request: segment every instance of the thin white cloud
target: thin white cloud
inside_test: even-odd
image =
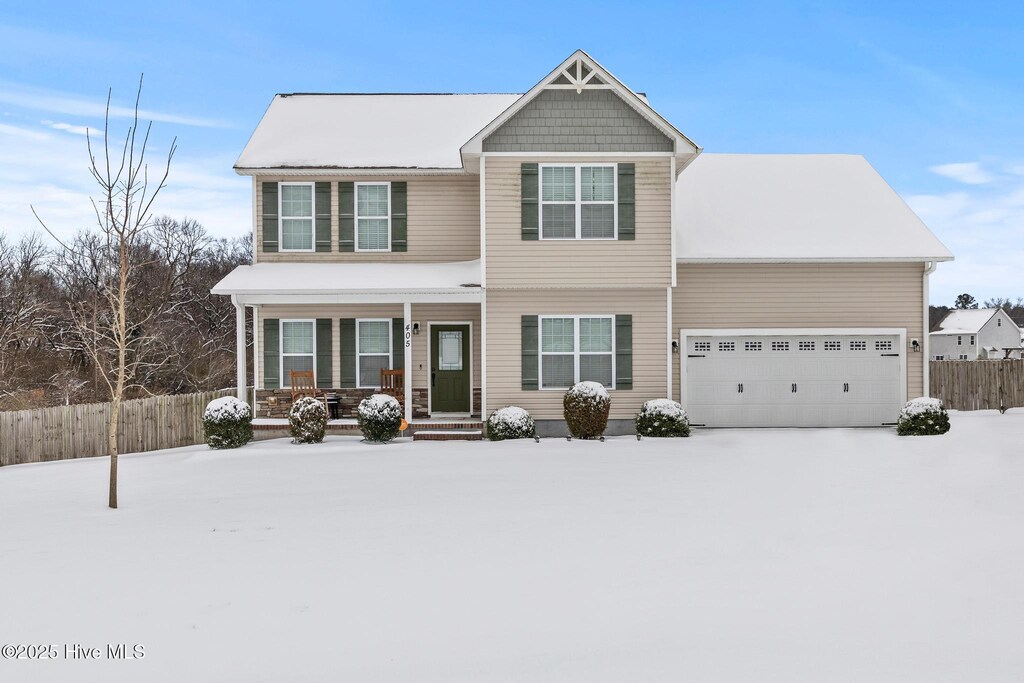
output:
[[[979,162],[966,162],[962,163],[950,163],[930,167],[929,171],[965,184],[974,185],[981,185],[989,183],[995,180],[995,176],[982,168]]]
[[[934,96],[964,110],[972,109],[969,101],[960,94],[964,91],[959,85],[935,70],[910,61],[897,54],[872,43],[862,40],[859,46],[871,55],[882,65],[890,69],[921,89],[929,92]]]
[[[964,292],[971,293],[980,301],[996,297],[1024,297],[1024,242],[1020,241],[1024,233],[1024,179],[1018,178],[1011,182],[1004,179],[1000,183],[978,184],[950,193],[909,196],[907,202],[956,256],[953,263],[941,263],[931,279],[931,304],[936,305],[951,305],[957,295]]]
[[[0,136],[7,136],[30,140],[42,141],[51,138],[46,133],[7,124],[0,123]]]
[[[45,120],[41,123],[53,129],[79,135],[102,134],[102,130],[98,130],[95,128],[90,128],[86,126],[82,126],[59,122]]]
[[[16,235],[42,230],[31,210],[33,205],[50,229],[61,239],[69,238],[79,229],[96,227],[90,196],[97,196],[98,188],[89,174],[85,139],[80,136],[31,130],[0,124],[0,232]],[[158,198],[153,208],[154,215],[196,218],[213,236],[224,237],[240,235],[251,229],[251,182],[234,174],[231,168],[232,159],[228,157],[201,158],[181,155],[172,162],[168,185]],[[155,149],[150,171],[159,166],[164,149]]]
[[[76,95],[44,90],[10,82],[0,82],[0,103],[16,106],[38,111],[44,111],[69,116],[103,118],[106,107],[105,100],[84,98]],[[157,111],[140,109],[139,116],[141,120],[163,122],[191,126],[214,128],[229,127],[226,123],[216,120]],[[111,103],[110,114],[111,118],[130,118],[135,115],[132,107],[122,106]]]

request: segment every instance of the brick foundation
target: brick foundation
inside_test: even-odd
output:
[[[273,390],[257,390],[255,416],[259,418],[287,418],[292,403],[290,389],[275,389]],[[360,389],[344,388],[342,389],[325,389],[325,393],[338,395],[341,401],[341,418],[354,418],[356,408],[360,401],[374,393],[373,389]],[[413,418],[425,418],[429,416],[428,405],[428,390],[424,388],[413,388]],[[476,387],[473,391],[473,415],[479,415],[481,390]]]

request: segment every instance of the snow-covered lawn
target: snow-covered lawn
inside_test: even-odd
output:
[[[223,453],[194,447],[121,458],[121,510],[105,509],[107,462],[103,458],[0,468],[0,643],[57,644],[61,661],[0,661],[0,681],[583,681],[978,681],[1020,681],[1024,675],[1024,412],[953,414],[953,430],[944,437],[899,438],[890,430],[697,431],[691,439],[593,442],[407,443],[370,447],[351,437],[332,437],[317,447],[268,440]],[[66,661],[64,644],[103,648],[112,643],[143,644],[146,657],[136,661]]]

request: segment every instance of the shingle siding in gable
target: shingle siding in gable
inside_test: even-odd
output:
[[[581,93],[571,90],[545,90],[483,141],[484,152],[669,152],[673,151],[673,141],[661,132],[611,90],[585,90]]]

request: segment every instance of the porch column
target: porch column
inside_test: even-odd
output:
[[[243,305],[239,304],[235,296],[231,298],[236,310],[236,370],[237,396],[240,401],[247,401],[246,373],[246,346],[245,339],[246,335],[245,318],[245,309]]]
[[[412,337],[411,303],[406,302],[403,306],[404,322],[403,328],[404,340],[403,348],[404,350],[404,366],[405,370],[404,385],[404,401],[405,419],[407,423],[411,424],[412,420],[413,410],[412,402],[413,392],[412,380],[413,374],[413,365],[411,341]]]

